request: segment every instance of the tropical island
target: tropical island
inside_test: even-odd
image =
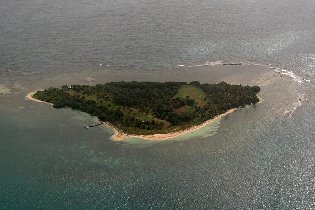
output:
[[[239,107],[243,107],[247,105],[255,104],[260,101],[256,94],[261,90],[259,86],[251,86],[233,85],[223,82],[216,84],[202,84],[198,81],[194,81],[189,83],[183,82],[134,82],[112,82],[104,84],[98,84],[94,86],[82,85],[66,85],[59,88],[50,88],[30,94],[30,98],[38,101],[42,101],[50,103],[56,108],[70,108],[88,113],[109,125],[116,131],[116,137],[121,139],[129,135],[142,137],[160,135],[179,132],[202,125],[214,118],[229,113]]]

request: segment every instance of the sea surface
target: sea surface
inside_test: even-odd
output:
[[[0,5],[0,209],[315,209],[315,0],[195,0],[107,0],[54,0],[1,0]],[[259,104],[241,109],[198,131],[172,141],[152,142],[131,139],[125,142],[115,142],[110,139],[113,131],[102,127],[85,130],[84,126],[94,124],[98,120],[86,114],[68,109],[57,110],[48,105],[25,100],[26,93],[39,89],[66,84],[94,84],[120,80],[175,81],[227,82],[237,84],[258,84],[262,89]],[[243,65],[223,65],[229,63],[239,63]]]

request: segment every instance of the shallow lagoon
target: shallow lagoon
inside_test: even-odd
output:
[[[300,84],[287,75],[281,76],[265,66],[203,66],[192,68],[176,68],[171,70],[151,72],[141,70],[123,71],[110,69],[78,74],[61,73],[54,76],[44,76],[20,79],[5,84],[13,93],[1,96],[0,151],[1,158],[0,163],[1,208],[106,208],[240,208],[259,208],[265,205],[271,207],[276,206],[291,207],[296,205],[288,202],[272,203],[276,196],[280,195],[287,200],[306,198],[305,194],[286,194],[292,189],[304,191],[311,182],[306,181],[311,174],[299,172],[298,167],[306,167],[312,153],[312,138],[301,138],[305,132],[312,135],[311,120],[303,114],[312,104],[311,95],[305,91],[305,83]],[[149,75],[151,81],[184,81],[199,80],[203,82],[218,82],[223,80],[231,83],[258,84],[263,88],[260,94],[261,102],[254,107],[248,107],[226,116],[222,120],[181,138],[171,141],[158,142],[136,141],[132,139],[119,143],[110,140],[111,130],[100,127],[87,130],[83,127],[98,120],[83,113],[67,109],[57,110],[45,104],[25,100],[25,95],[30,91],[51,86],[80,83],[93,84],[109,81],[132,80],[145,80]],[[304,92],[309,100],[302,101],[303,106],[299,106],[299,99]],[[305,200],[305,205],[311,205]]]

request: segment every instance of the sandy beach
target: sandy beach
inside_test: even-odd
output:
[[[33,98],[33,96],[37,91],[33,91],[31,92],[26,95],[26,99],[37,102],[41,103],[50,104],[48,105],[52,105],[54,104],[43,101]],[[37,90],[39,91],[41,90]]]
[[[112,129],[114,132],[113,136],[111,138],[115,141],[122,141],[128,138],[140,138],[145,140],[158,141],[169,140],[191,132],[195,131],[208,125],[212,123],[216,120],[220,119],[225,116],[237,110],[238,109],[231,109],[226,112],[211,119],[199,125],[194,126],[186,129],[184,130],[174,132],[163,134],[142,135],[130,135],[125,133],[111,124],[112,123],[106,122],[104,124],[105,126]],[[53,104],[33,98],[33,95],[38,91],[32,91],[26,95],[26,99],[33,101],[50,105],[54,105]]]
[[[127,134],[108,123],[105,124],[106,127],[109,127],[114,130],[114,134],[111,138],[115,141],[122,141],[128,138],[140,138],[145,140],[158,141],[170,140],[172,139],[188,133],[191,132],[195,131],[208,125],[237,110],[238,109],[231,109],[226,112],[211,119],[199,125],[194,126],[186,129],[184,130],[174,132],[163,134],[142,135],[131,135]]]

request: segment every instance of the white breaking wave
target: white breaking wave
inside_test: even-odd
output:
[[[283,75],[288,76],[293,79],[293,81],[297,82],[302,85],[303,81],[307,82],[311,82],[310,81],[309,79],[304,79],[297,75],[293,72],[286,69],[282,69],[271,64],[265,65],[267,64],[258,64],[260,63],[245,61],[247,62],[227,62],[219,60],[216,61],[207,61],[203,64],[199,64],[187,66],[187,68],[201,67],[204,66],[213,66],[232,65],[230,66],[237,65],[242,65],[247,66],[251,65],[258,66],[263,66]],[[185,67],[185,65],[181,64],[180,64],[176,66],[179,67]],[[311,57],[310,59],[315,59],[315,58]]]
[[[304,80],[305,81],[309,82],[311,80],[307,80],[302,78],[298,76],[294,73],[293,72],[286,69],[283,69],[276,67],[270,65],[269,68],[270,69],[274,70],[274,72],[279,73],[279,74],[288,76],[294,80],[292,81],[299,82],[297,83],[302,84]]]
[[[225,63],[222,61],[217,61],[211,62],[208,61],[203,65],[207,66],[211,66],[222,65]]]
[[[256,64],[249,63],[243,62],[245,63],[241,62],[227,62],[219,60],[215,61],[206,61],[206,62],[202,64],[198,64],[191,66],[187,66],[190,67],[194,67],[209,66],[215,66],[230,65],[258,65]],[[179,64],[178,66],[180,66]]]
[[[290,77],[295,81],[301,84],[303,83],[303,79],[295,74],[291,71],[285,70],[287,69],[283,69],[280,71],[282,71],[281,73],[282,75],[286,75]]]
[[[290,115],[287,117],[292,117],[293,113],[300,107],[303,105],[303,102],[307,101],[307,98],[305,98],[305,94],[301,94],[303,95],[299,96],[298,101],[293,104],[293,108],[289,110],[287,110],[282,114],[285,115]]]
[[[298,102],[297,102],[293,104],[293,108],[291,110],[287,110],[284,112],[284,116],[285,115],[289,114],[289,117],[292,117],[292,114],[296,111],[298,107],[302,106],[303,103],[301,103],[307,100],[304,96],[306,95],[304,94],[303,94],[298,98]]]

